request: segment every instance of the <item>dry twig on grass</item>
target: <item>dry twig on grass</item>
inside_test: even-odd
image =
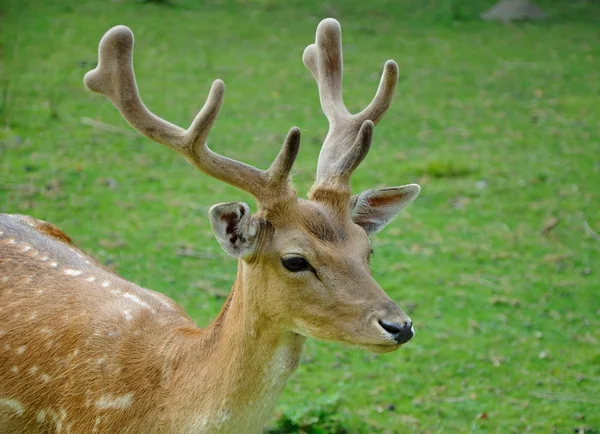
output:
[[[583,226],[585,233],[592,238],[598,241],[600,241],[600,234],[599,234],[592,229],[588,223],[587,220],[584,219]]]
[[[570,402],[600,405],[600,400],[591,399],[585,396],[573,395],[568,395],[555,393],[545,392],[529,392],[529,395],[536,398],[550,400],[555,401]]]

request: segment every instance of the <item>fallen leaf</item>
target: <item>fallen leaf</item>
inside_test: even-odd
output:
[[[543,227],[541,231],[541,235],[545,237],[547,237],[552,230],[559,224],[560,220],[559,218],[555,217],[550,217],[546,222]]]

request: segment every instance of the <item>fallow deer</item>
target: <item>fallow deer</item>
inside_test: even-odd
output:
[[[106,95],[132,127],[145,136],[177,151],[202,172],[254,195],[259,208],[254,216],[245,202],[215,204],[209,211],[210,222],[221,247],[238,261],[238,272],[230,294],[220,314],[208,328],[202,330],[170,298],[124,280],[73,245],[68,237],[51,224],[24,215],[0,215],[0,433],[260,433],[290,375],[296,368],[307,337],[345,343],[378,353],[396,350],[414,335],[411,320],[384,292],[369,273],[370,236],[380,230],[420,193],[418,184],[370,190],[351,196],[349,178],[369,151],[373,129],[391,103],[399,74],[395,61],[386,62],[379,88],[371,104],[358,114],[350,114],[343,103],[341,31],[338,21],[326,18],[317,27],[316,43],[307,46],[302,59],[317,81],[322,109],[331,124],[319,157],[316,178],[307,199],[298,198],[290,183],[290,171],[299,149],[300,129],[292,128],[272,165],[265,171],[222,156],[207,148],[206,139],[223,99],[224,85],[219,79],[213,83],[204,106],[186,131],[150,113],[139,97],[133,70],[133,34],[125,25],[111,28],[100,41],[98,66],[83,79],[88,89]]]

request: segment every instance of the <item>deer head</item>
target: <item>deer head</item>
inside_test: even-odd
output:
[[[300,146],[300,130],[295,127],[290,130],[280,151],[269,168],[262,170],[215,153],[207,145],[207,136],[220,108],[224,92],[224,83],[216,79],[211,88],[206,103],[187,131],[156,116],[145,107],[138,93],[132,64],[133,34],[127,27],[118,26],[106,33],[100,42],[98,67],[85,75],[84,84],[91,90],[106,95],[129,123],[141,134],[175,150],[202,172],[252,194],[256,199],[259,209],[252,215],[248,205],[239,201],[213,205],[208,214],[218,242],[229,255],[239,259],[238,276],[243,296],[258,314],[279,328],[306,336],[352,344],[377,352],[392,351],[414,335],[411,320],[385,293],[373,278],[369,268],[371,249],[369,237],[379,231],[419,194],[420,188],[416,184],[380,189],[373,189],[351,196],[350,176],[369,152],[374,127],[391,103],[398,77],[398,66],[391,60],[386,62],[380,86],[371,104],[358,114],[350,114],[342,101],[342,61],[341,30],[337,21],[327,18],[318,25],[315,43],[306,48],[303,59],[317,82],[322,108],[331,125],[318,160],[316,179],[306,199],[298,198],[290,183],[290,172]]]

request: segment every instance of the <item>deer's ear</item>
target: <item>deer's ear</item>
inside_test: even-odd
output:
[[[357,195],[352,196],[350,204],[350,209],[352,220],[366,231],[369,236],[378,232],[386,226],[403,208],[409,204],[419,195],[420,191],[419,185],[413,184],[403,186],[379,189],[373,189],[365,191]]]
[[[218,241],[224,250],[231,256],[238,258],[246,257],[254,252],[256,245],[256,238],[258,230],[257,222],[252,219],[249,207],[246,203],[240,202],[231,202],[213,205],[209,211],[209,216],[212,227]]]

